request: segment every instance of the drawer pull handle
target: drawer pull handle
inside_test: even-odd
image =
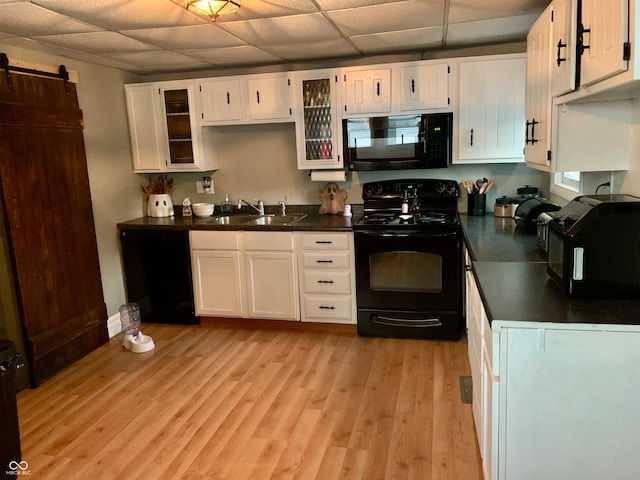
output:
[[[315,262],[320,263],[333,263],[333,260],[318,260]]]
[[[317,308],[322,309],[336,310],[334,306],[324,306],[322,305]]]
[[[334,242],[330,241],[317,241],[314,243],[319,244],[331,244]]]
[[[332,280],[318,280],[317,283],[324,284],[332,284],[335,282]]]

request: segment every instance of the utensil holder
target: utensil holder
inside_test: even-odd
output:
[[[467,214],[474,216],[480,216],[485,215],[486,211],[486,194],[480,194],[473,193],[468,195],[468,205]]]

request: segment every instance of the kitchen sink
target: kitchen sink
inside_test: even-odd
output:
[[[306,217],[306,214],[299,214],[295,215],[273,215],[257,216],[245,224],[250,225],[254,225],[277,226],[287,226],[301,220]]]
[[[243,215],[219,216],[211,217],[207,219],[207,223],[219,225],[249,225],[282,226],[288,226],[306,217],[306,214],[286,215],[276,215],[270,214],[264,215],[242,214]]]

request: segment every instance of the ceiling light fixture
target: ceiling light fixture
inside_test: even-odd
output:
[[[186,0],[186,9],[199,14],[203,14],[209,16],[214,23],[218,16],[236,12],[240,7],[240,0]]]

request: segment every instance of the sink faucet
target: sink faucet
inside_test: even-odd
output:
[[[278,201],[279,206],[280,204],[281,210],[281,215],[286,215],[286,206],[284,201]]]
[[[249,206],[255,210],[261,215],[265,215],[264,208],[264,204],[262,200],[255,199],[253,200],[258,202],[258,206],[257,207],[248,202],[243,199],[239,198],[238,201],[238,209],[240,209],[243,203]]]

